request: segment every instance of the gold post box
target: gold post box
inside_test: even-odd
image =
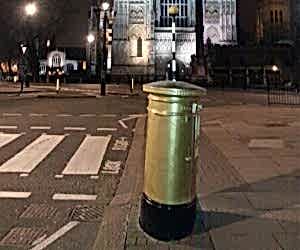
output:
[[[176,81],[162,81],[143,85],[143,91],[149,93],[148,98],[148,114],[146,143],[144,185],[142,200],[141,201],[140,224],[144,231],[155,238],[165,240],[179,239],[191,233],[194,224],[196,207],[196,173],[195,162],[198,152],[200,125],[200,117],[199,113],[201,96],[205,94],[206,90],[202,88],[188,83]]]

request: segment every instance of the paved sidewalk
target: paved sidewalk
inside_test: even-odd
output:
[[[155,240],[143,233],[138,224],[140,195],[142,191],[145,136],[145,118],[140,118],[136,127],[136,133],[123,176],[116,195],[110,206],[106,209],[104,219],[100,227],[94,249],[159,249],[246,250],[280,250],[299,250],[300,243],[300,109],[294,108],[256,106],[250,105],[238,105],[234,106],[207,107],[202,114],[202,127],[200,159],[197,165],[198,170],[197,181],[197,192],[199,203],[195,228],[192,235],[179,241],[164,242]]]
[[[58,95],[56,92],[56,85],[53,83],[31,83],[29,88],[24,87],[24,91],[23,91],[22,95],[31,94],[35,94],[36,97],[63,97],[68,96],[68,97],[72,96],[76,97],[76,96],[80,97],[85,96],[94,96],[92,97],[100,96],[100,84],[81,84],[61,83],[61,87]],[[130,86],[126,84],[106,84],[106,95],[138,95],[142,93],[140,85],[136,85],[134,89],[131,92]],[[6,82],[0,82],[0,94],[20,94],[20,83]]]

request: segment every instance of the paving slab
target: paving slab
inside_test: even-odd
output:
[[[280,225],[275,221],[264,219],[257,218],[253,217],[241,217],[240,220],[234,221],[233,223],[214,229],[210,230],[213,242],[216,248],[222,250],[226,249],[230,250],[235,249],[271,249],[280,249],[279,244],[272,238],[272,233],[282,233],[284,232]]]
[[[274,233],[273,236],[274,238],[278,243],[281,247],[281,249],[288,250],[294,250],[299,249],[300,243],[300,232],[296,232],[298,233]]]
[[[231,164],[233,165],[238,172],[243,178],[245,180],[250,184],[276,177],[280,175],[280,174],[274,166],[275,163],[269,158],[265,158],[245,157],[241,157],[239,158],[234,158],[230,159]]]
[[[295,193],[285,192],[245,192],[245,194],[248,199],[254,208],[258,210],[271,210],[287,208],[300,203],[300,197],[296,191]]]

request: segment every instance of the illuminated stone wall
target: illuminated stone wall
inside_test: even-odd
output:
[[[154,35],[152,16],[152,7],[150,0],[116,0],[114,3],[114,7],[116,11],[116,16],[114,21],[113,30],[112,57],[112,74],[118,75],[145,74],[154,74],[154,55],[153,51]],[[140,45],[141,54],[137,53]],[[141,40],[139,45],[137,40]]]
[[[207,38],[211,39],[212,43],[217,44],[237,44],[236,11],[236,0],[203,0],[203,4],[204,8],[203,7],[204,14],[203,12],[204,22],[204,41],[206,42]]]

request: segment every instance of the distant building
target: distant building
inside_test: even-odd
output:
[[[82,79],[86,78],[86,71],[87,67],[86,62],[85,48],[76,48],[69,47],[65,48],[59,48],[49,52],[47,55],[47,58],[40,60],[40,69],[39,73],[41,77],[48,81],[51,77],[51,72],[55,69],[59,69],[63,71],[63,75],[66,81],[69,79],[73,81],[82,81]]]
[[[191,59],[191,55],[196,54],[196,35],[195,31],[196,19],[196,4],[197,0],[161,0],[153,1],[147,0],[143,1],[139,0],[114,0],[112,4],[112,10],[108,14],[112,24],[112,43],[108,45],[108,59],[107,63],[108,69],[114,79],[122,78],[133,75],[148,79],[154,79],[165,78],[169,62],[172,58],[171,48],[172,44],[171,22],[172,20],[168,12],[169,6],[176,5],[180,11],[176,17],[176,57],[182,71],[189,66]],[[211,39],[212,43],[226,45],[237,44],[236,11],[236,0],[203,0],[204,30],[204,40]],[[98,24],[96,14],[97,6],[95,0],[90,9],[88,25],[90,33],[97,35],[97,25],[99,25],[99,29],[102,35],[103,11],[100,12],[100,21]],[[93,43],[87,44],[87,57],[91,74],[95,74],[96,64],[97,63],[96,56],[97,46],[101,46],[101,40],[99,44]]]
[[[294,42],[296,38],[296,23],[300,23],[300,19],[295,17],[300,14],[299,13],[300,4],[298,0],[258,0],[257,19],[257,38],[258,42],[262,42],[266,44],[272,44],[280,42]]]

